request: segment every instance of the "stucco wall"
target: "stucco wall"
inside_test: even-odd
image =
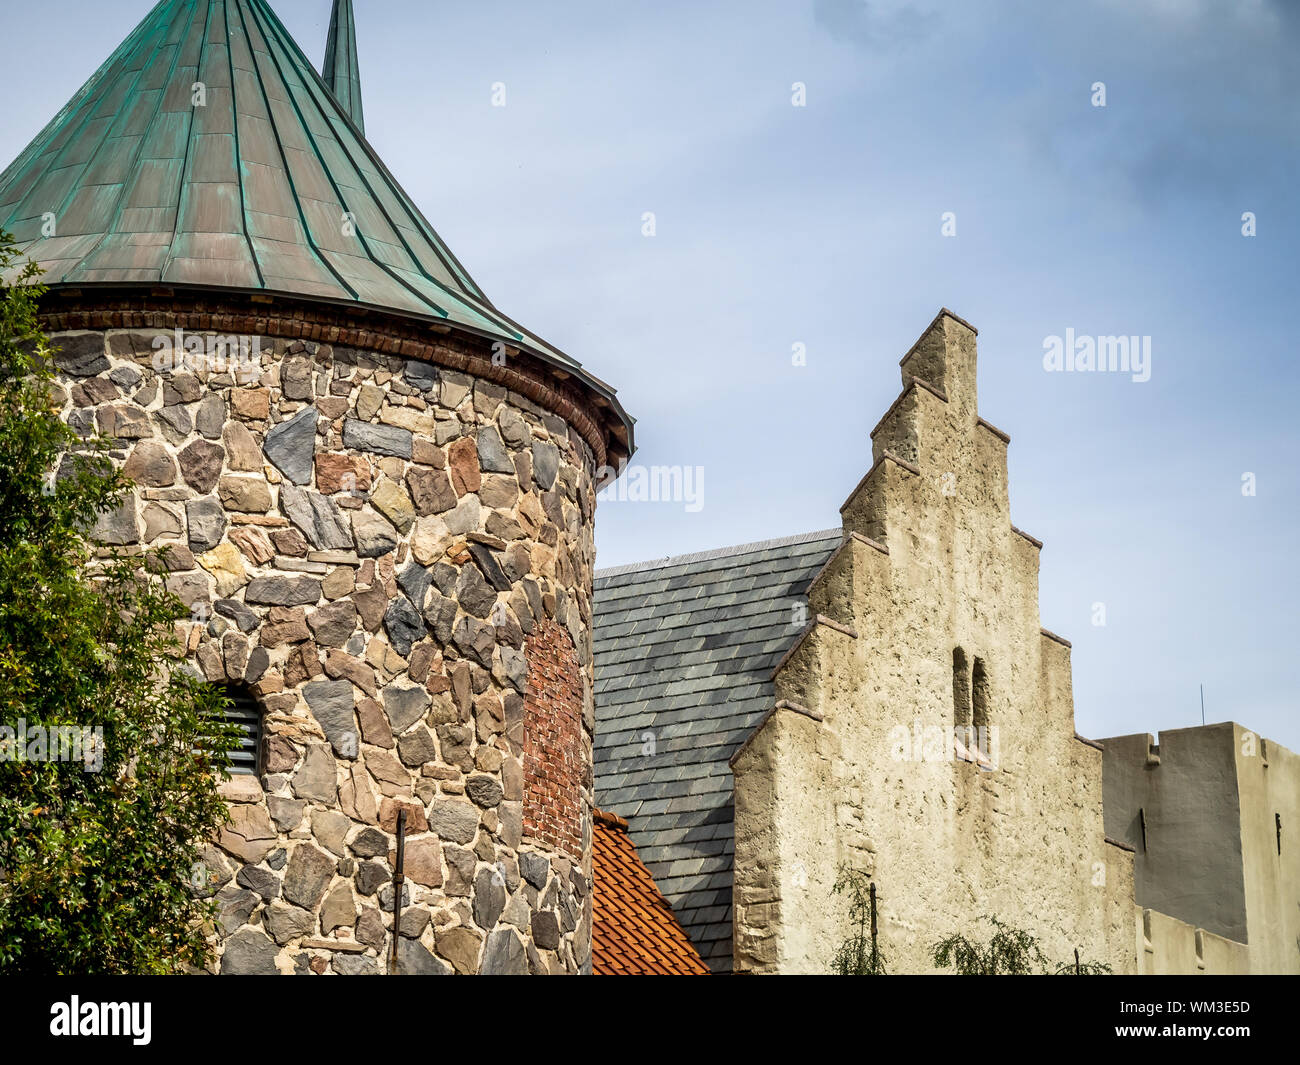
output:
[[[1133,972],[1132,855],[1103,838],[1101,752],[1075,736],[1068,646],[1040,630],[1037,581],[1039,546],[1011,526],[1006,477],[1006,437],[977,418],[975,333],[945,312],[902,362],[905,390],[873,434],[875,464],[842,507],[846,542],[811,586],[812,609],[820,615],[776,673],[777,695],[822,719],[786,709],[772,714],[736,760],[736,970],[824,972],[848,928],[844,897],[831,894],[838,870],[846,866],[872,875],[879,888],[881,945],[891,972],[931,972],[930,947],[952,931],[985,938],[984,914],[1035,932],[1053,962],[1081,956]],[[989,722],[987,768],[954,758],[954,648],[986,666]],[[768,868],[750,860],[752,840],[772,841]],[[755,951],[754,906],[769,920],[761,951]]]
[[[1253,972],[1300,974],[1300,757],[1286,748],[1235,723],[1234,730],[1241,817],[1241,847],[1246,895],[1247,935]]]
[[[1137,906],[1135,910],[1137,942],[1138,974],[1145,975],[1243,975],[1252,973],[1250,952],[1245,944],[1219,936],[1167,915]]]

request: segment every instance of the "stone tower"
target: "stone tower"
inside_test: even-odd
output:
[[[0,222],[45,270],[44,325],[58,346],[63,414],[78,430],[109,436],[137,491],[100,525],[101,538],[126,550],[167,547],[167,583],[193,610],[181,632],[198,670],[253,708],[246,772],[226,785],[233,821],[196,872],[196,885],[221,901],[220,972],[385,972],[395,936],[398,972],[587,972],[590,966],[592,652],[590,635],[595,479],[631,453],[631,423],[608,386],[494,308],[364,139],[352,3],[336,0],[322,80],[264,0],[162,0],[0,178]],[[405,811],[405,887],[395,930],[392,879],[399,812]]]

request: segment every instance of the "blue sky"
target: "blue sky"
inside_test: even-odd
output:
[[[1294,662],[1300,589],[1295,558],[1300,433],[1296,417],[1297,172],[1300,164],[1300,6],[1281,0],[1079,0],[1075,2],[796,0],[451,4],[433,0],[356,0],[368,137],[494,302],[614,385],[638,422],[639,464],[704,466],[705,506],[602,504],[596,526],[602,567],[835,526],[841,502],[870,464],[869,431],[899,391],[898,359],[942,305],[980,328],[980,413],[1009,433],[1013,520],[1042,540],[1042,624],[1072,639],[1078,731],[1095,736],[1199,724],[1202,682],[1210,721],[1233,718],[1300,751]],[[12,159],[151,6],[146,0],[49,0],[4,12],[5,38],[25,41],[0,122],[0,156]],[[1086,335],[1133,334],[1152,337],[1152,378],[1043,372],[1043,338],[1070,329]],[[322,55],[329,0],[279,0],[273,6],[311,57]],[[1256,213],[1257,236],[1240,235],[1244,211]],[[793,343],[806,344],[807,366],[790,366]],[[792,83],[806,84],[807,106],[791,106]],[[941,236],[943,213],[956,213],[956,237]],[[1106,83],[1106,108],[1090,105],[1096,81]],[[494,82],[505,83],[506,107],[491,106]],[[656,214],[656,236],[641,236],[645,211]],[[1257,495],[1242,496],[1242,474],[1255,474]],[[1095,602],[1106,604],[1106,626],[1091,624]]]

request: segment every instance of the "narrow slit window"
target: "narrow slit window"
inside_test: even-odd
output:
[[[968,729],[972,722],[970,688],[970,675],[967,657],[963,649],[958,647],[953,650],[953,691],[954,725],[959,730]]]
[[[977,657],[974,661],[972,677],[973,709],[973,724],[976,730],[987,730],[990,724],[989,685],[986,667],[983,659]],[[980,733],[981,737],[987,733]]]

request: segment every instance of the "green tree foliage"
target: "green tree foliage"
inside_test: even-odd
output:
[[[832,973],[836,975],[886,975],[885,961],[871,932],[872,912],[871,881],[863,872],[845,868],[840,871],[833,889],[833,894],[847,894],[849,898],[849,914],[852,930],[839,947],[832,962]]]
[[[175,624],[189,613],[163,586],[158,555],[132,556],[99,547],[87,537],[97,517],[121,503],[129,487],[108,461],[106,440],[81,440],[52,407],[52,351],[38,326],[37,301],[42,294],[35,266],[20,263],[12,238],[0,231],[0,277],[16,273],[12,284],[0,283],[0,725],[22,735],[0,734],[0,973],[163,973],[203,964],[207,956],[203,922],[212,913],[199,852],[229,816],[217,790],[237,733],[223,719],[221,699],[186,669]],[[54,744],[32,739],[59,725],[88,740],[78,761],[53,761]]]
[[[953,968],[958,975],[1031,975],[1064,974],[1093,975],[1110,974],[1111,968],[1103,963],[1076,962],[1061,963],[1053,967],[1042,951],[1035,936],[1028,932],[1008,926],[995,917],[986,917],[986,921],[993,927],[993,933],[987,942],[974,941],[961,934],[954,934],[939,941],[932,948],[933,963],[939,968]]]

